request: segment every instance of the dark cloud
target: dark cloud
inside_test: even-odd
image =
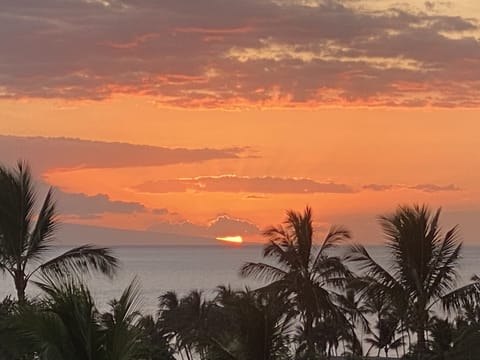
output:
[[[160,222],[149,227],[147,230],[150,231],[188,236],[196,236],[208,238],[213,238],[222,236],[241,235],[239,236],[252,235],[256,235],[260,233],[260,229],[254,224],[246,220],[233,218],[226,214],[222,214],[211,221],[209,224],[205,225],[194,224],[188,221],[172,223],[174,222]]]
[[[130,201],[112,200],[109,195],[104,194],[88,195],[89,194],[67,192],[57,188],[53,187],[55,201],[58,213],[63,217],[69,219],[74,219],[91,220],[100,218],[102,214],[109,213],[123,214],[146,213],[151,213],[157,215],[165,215],[171,213],[165,208],[157,208],[151,209],[138,202]],[[41,200],[51,186],[43,182],[38,182],[36,188]],[[38,202],[37,207],[41,206],[41,201]]]
[[[441,186],[443,185],[427,184],[419,184],[408,188],[425,192],[432,192],[453,191],[458,191],[461,189],[453,184]]]
[[[258,234],[260,230],[256,225],[246,220],[232,218],[228,215],[225,214],[218,217],[208,225],[208,231],[217,236],[240,235],[249,235]]]
[[[363,189],[367,190],[378,191],[384,191],[400,189],[407,189],[420,191],[425,192],[436,192],[453,191],[457,191],[461,190],[459,187],[453,184],[446,185],[426,184],[419,184],[411,186],[405,185],[376,184],[363,185]]]
[[[157,209],[152,209],[152,213],[156,214],[157,215],[165,215],[169,213],[168,209],[164,208],[155,208]]]
[[[310,179],[300,178],[258,177],[253,177],[229,175],[220,176],[173,179],[146,182],[135,187],[135,189],[144,192],[158,193],[181,192],[191,191],[204,192],[229,192],[270,194],[275,193],[281,194],[282,193],[308,194],[315,193],[350,193],[354,190],[345,184],[339,184],[331,182],[318,182]]]
[[[246,148],[210,149],[194,149],[172,148],[130,144],[126,143],[94,141],[66,138],[22,137],[0,135],[0,152],[3,163],[11,164],[20,159],[27,160],[39,173],[52,168],[58,169],[63,168],[115,168],[128,167],[159,166],[175,164],[199,162],[216,159],[231,159],[241,157]]]
[[[99,194],[91,196],[81,193],[69,193],[61,191],[56,191],[56,195],[59,212],[63,215],[77,215],[83,218],[89,218],[104,213],[125,213],[144,212],[148,210],[141,204],[137,202],[129,202],[114,200],[110,199],[108,195],[103,194]]]
[[[374,184],[363,185],[363,189],[367,190],[380,191],[384,191],[393,189],[394,185]]]
[[[332,0],[318,1],[315,6],[306,6],[304,1],[234,0],[192,1],[188,0],[84,1],[26,0],[22,1],[0,0],[2,11],[0,15],[0,98],[21,98],[103,99],[119,93],[149,95],[160,104],[184,107],[235,107],[247,105],[266,106],[317,106],[333,104],[359,104],[401,106],[480,106],[480,49],[478,20],[432,11],[445,2],[425,1],[427,12],[395,8],[374,11],[365,6],[355,7],[356,3]]]

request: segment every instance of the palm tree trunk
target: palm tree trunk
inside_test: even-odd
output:
[[[402,319],[401,322],[401,331],[402,339],[405,339],[405,331],[409,332],[408,331],[408,329],[406,327],[406,323],[404,319]],[[404,356],[406,354],[406,350],[405,345],[406,345],[404,340],[402,340],[402,344],[403,354]],[[397,358],[398,356],[398,348],[397,350]]]
[[[410,350],[412,344],[411,333],[409,329],[407,327],[407,331],[408,345],[408,349]]]
[[[17,293],[17,297],[18,301],[20,304],[24,304],[26,299],[25,292],[26,287],[27,283],[23,272],[18,270],[16,270],[14,274],[14,280],[15,286]]]
[[[312,337],[313,327],[313,318],[312,314],[308,311],[306,311],[305,316],[305,323],[304,327],[305,335],[307,346],[307,351],[309,354],[313,354],[314,349],[314,345]]]
[[[424,324],[420,324],[417,328],[416,334],[417,336],[417,347],[416,345],[417,351],[417,359],[419,360],[423,360],[425,355],[426,349],[425,331],[425,327]]]

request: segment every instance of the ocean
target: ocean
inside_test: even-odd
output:
[[[181,296],[194,289],[203,290],[207,296],[212,296],[217,285],[230,285],[234,288],[241,288],[247,286],[253,288],[263,285],[250,279],[242,279],[237,272],[245,261],[262,261],[261,245],[231,245],[227,244],[215,246],[178,246],[134,247],[113,247],[114,254],[121,260],[121,268],[115,278],[109,279],[99,276],[86,279],[100,309],[105,310],[109,300],[119,297],[123,289],[135,278],[139,280],[142,290],[141,312],[155,314],[158,308],[158,297],[167,291],[174,290]],[[463,281],[467,280],[474,274],[480,274],[480,247],[472,246],[463,249],[460,273]],[[372,246],[367,249],[380,263],[387,264],[388,254],[385,247],[377,246]],[[0,279],[0,299],[15,292],[10,277],[5,276]],[[35,296],[40,293],[33,283],[28,285],[27,292],[30,296]],[[63,252],[67,248],[56,248],[52,254]]]

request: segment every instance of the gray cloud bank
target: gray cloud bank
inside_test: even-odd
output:
[[[202,192],[233,192],[269,194],[290,193],[304,194],[313,193],[350,193],[354,191],[347,185],[330,182],[320,182],[309,179],[301,178],[259,177],[253,177],[230,175],[224,175],[220,176],[206,176],[191,178],[160,180],[143,183],[135,187],[137,191],[156,193],[183,192],[189,191]]]
[[[419,184],[410,186],[408,185],[402,185],[380,184],[372,184],[364,185],[362,188],[366,190],[379,191],[400,190],[401,189],[415,190],[428,193],[440,192],[457,191],[462,190],[457,186],[453,184],[445,185],[440,185],[428,183],[423,184]]]
[[[238,147],[222,149],[196,149],[174,148],[131,144],[127,143],[94,141],[69,138],[30,137],[8,136],[0,135],[0,151],[2,162],[12,164],[20,159],[28,161],[35,170],[41,173],[49,169],[56,168],[72,169],[77,168],[112,168],[158,166],[186,163],[200,162],[217,159],[233,159],[242,157],[247,149]]]
[[[2,11],[0,15],[0,98],[19,98],[104,99],[116,94],[140,94],[154,97],[159,104],[183,107],[233,107],[248,103],[257,106],[311,106],[338,105],[473,107],[480,105],[480,49],[478,19],[438,13],[428,6],[426,11],[395,7],[382,10],[368,9],[368,2],[363,2],[331,0],[317,1],[271,0],[208,0],[202,1],[180,0],[123,0],[84,1],[28,0],[22,1],[0,0]],[[455,6],[453,2],[449,13],[454,13]]]
[[[202,225],[194,224],[188,221],[175,223],[171,222],[160,222],[149,227],[147,230],[156,232],[177,234],[187,236],[198,236],[208,238],[212,238],[224,236],[238,235],[242,236],[249,235],[255,235],[260,233],[260,229],[252,222],[242,219],[237,219],[225,214],[223,214],[214,219],[207,225]]]

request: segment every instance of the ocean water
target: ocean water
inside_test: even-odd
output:
[[[116,277],[111,280],[100,276],[86,279],[100,309],[105,309],[109,300],[120,296],[123,289],[135,278],[139,280],[142,290],[142,301],[141,310],[145,313],[155,314],[158,307],[158,297],[164,292],[173,290],[182,295],[193,289],[204,290],[207,296],[211,296],[216,286],[229,284],[234,288],[241,288],[247,286],[254,288],[262,284],[250,279],[242,279],[238,273],[239,269],[244,262],[262,260],[261,251],[262,247],[258,245],[220,245],[218,246],[168,246],[146,247],[120,247],[114,248],[114,252],[121,262],[121,268]],[[480,247],[464,247],[460,270],[462,281],[466,281],[474,274],[480,274]],[[372,256],[381,263],[387,265],[388,261],[388,253],[384,247],[376,246],[367,248]],[[0,278],[0,298],[14,293],[12,280],[6,276]],[[39,295],[39,291],[34,284],[28,284],[27,293],[31,296]],[[56,248],[51,256],[66,250],[66,248]]]

